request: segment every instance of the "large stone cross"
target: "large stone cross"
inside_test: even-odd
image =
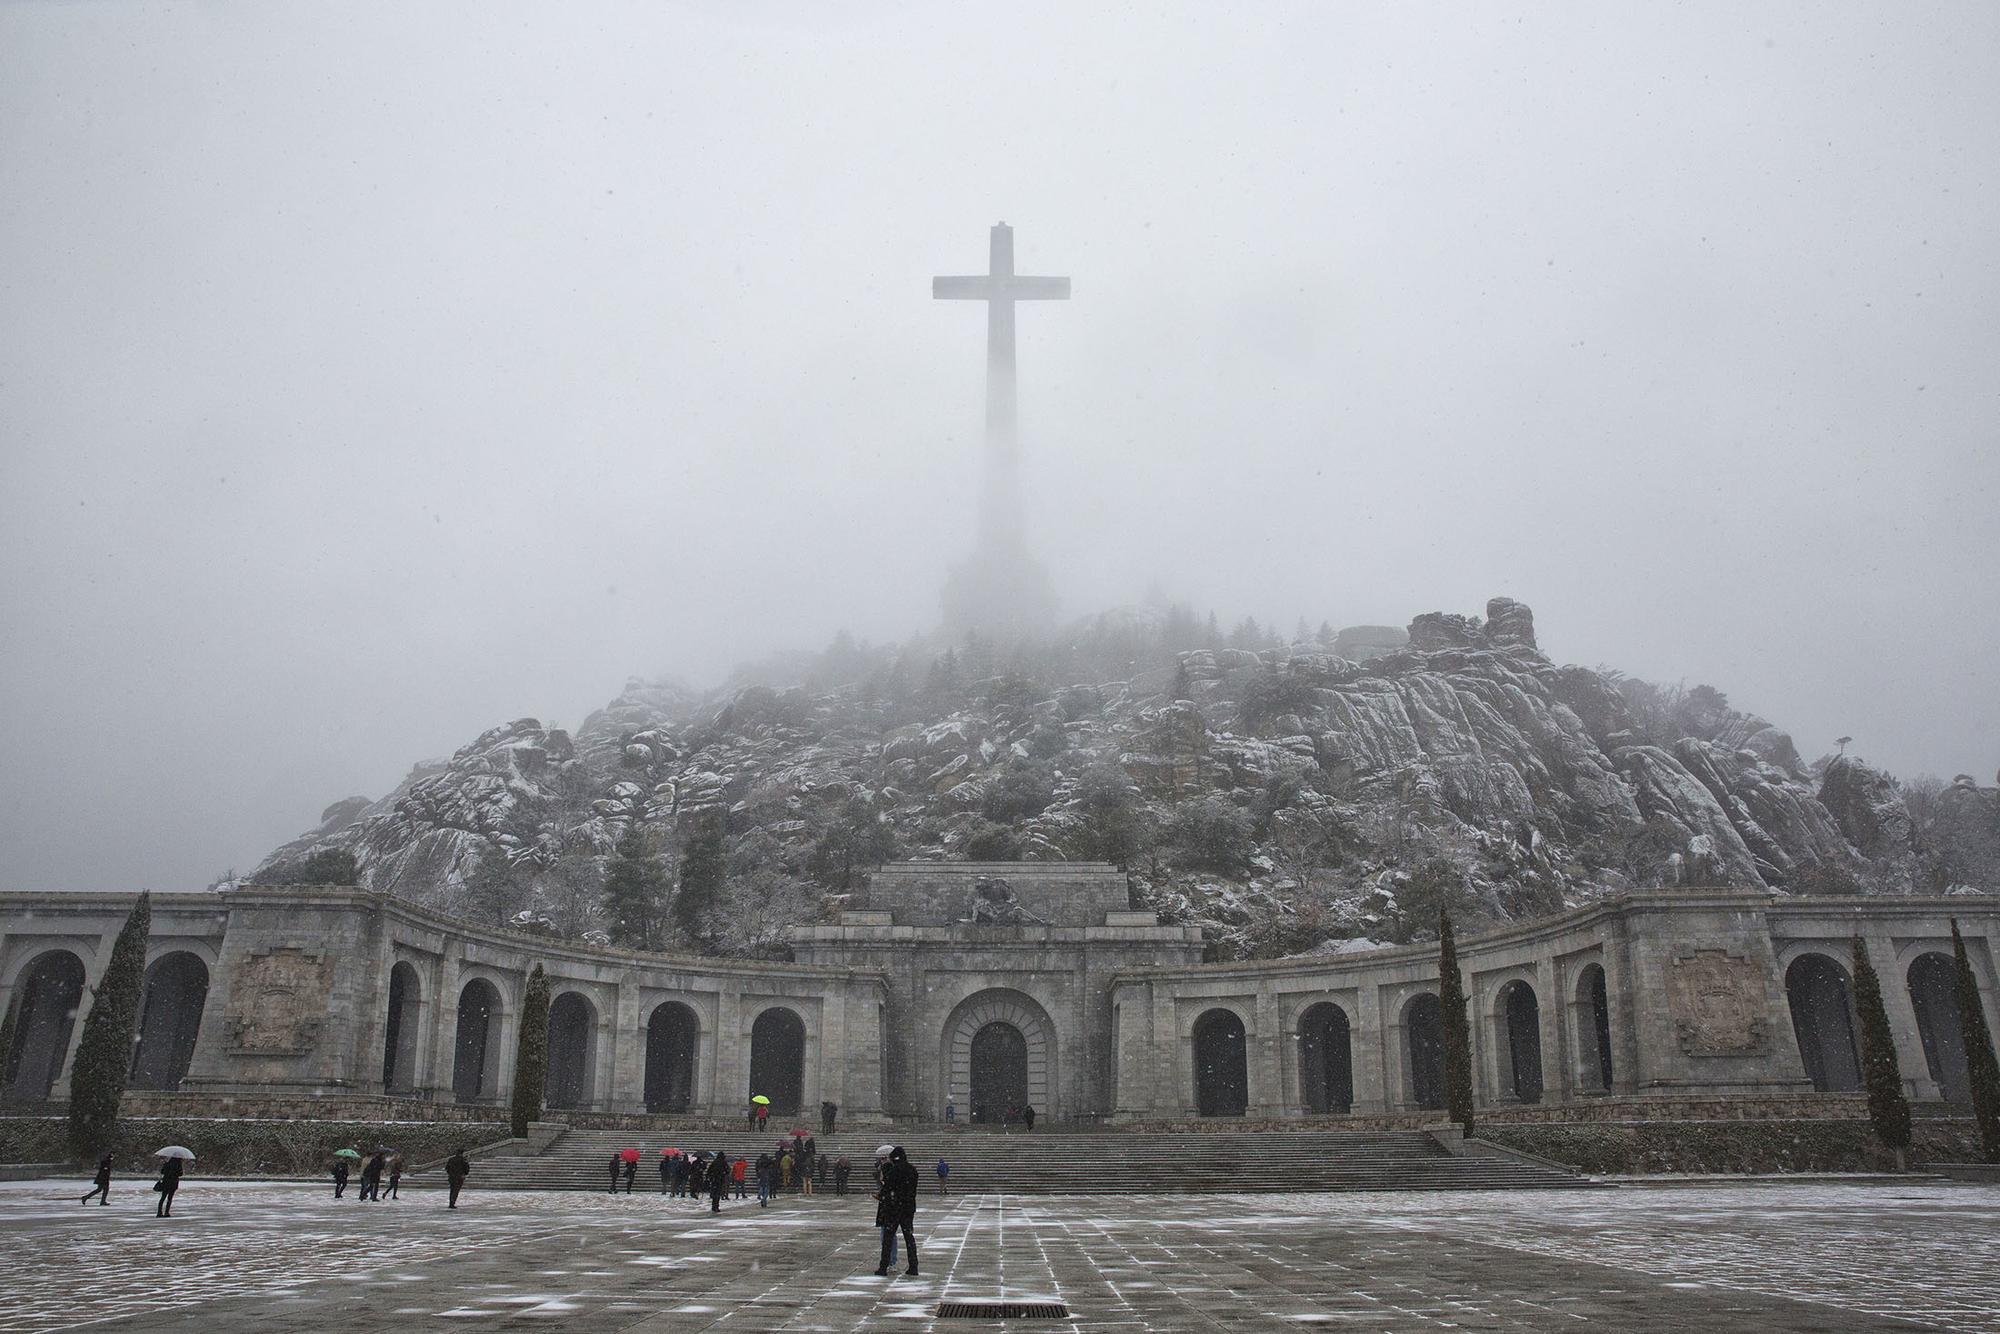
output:
[[[1070,295],[1070,278],[1017,275],[1014,271],[1013,229],[1003,221],[991,227],[989,271],[986,275],[933,277],[933,298],[987,301],[988,330],[986,400],[988,475],[981,510],[982,539],[1005,539],[1019,517],[1016,426],[1015,327],[1014,302],[1021,300],[1067,300]]]

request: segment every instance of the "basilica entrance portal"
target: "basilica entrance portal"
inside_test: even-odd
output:
[[[975,1122],[1001,1121],[1007,1109],[1034,1105],[1028,1089],[1027,1040],[1018,1028],[1004,1021],[987,1023],[973,1036],[970,1052],[970,1117]]]
[[[1039,1116],[1054,1118],[1060,1114],[1056,1101],[1056,1046],[1054,1026],[1041,1006],[1026,994],[1008,989],[996,989],[978,993],[957,1005],[944,1026],[942,1060],[945,1081],[937,1096],[937,1107],[953,1102],[963,1115],[980,1122],[1000,1123],[1007,1108],[1033,1107]]]

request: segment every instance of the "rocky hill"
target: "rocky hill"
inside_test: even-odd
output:
[[[1706,687],[1664,688],[1545,657],[1527,606],[1495,598],[1482,619],[1431,612],[1400,631],[1365,626],[1284,645],[1233,647],[1180,612],[1096,617],[1047,646],[868,649],[845,643],[787,667],[801,685],[743,685],[712,699],[672,686],[635,682],[573,734],[524,718],[490,730],[443,763],[421,766],[383,799],[352,798],[329,807],[319,827],[274,852],[257,874],[267,879],[329,849],[352,853],[361,883],[432,906],[577,935],[604,928],[603,876],[628,832],[667,881],[692,828],[719,814],[729,850],[726,900],[700,945],[731,952],[781,952],[784,926],[821,915],[858,885],[857,864],[885,858],[1112,858],[1129,867],[1135,900],[1210,927],[1223,954],[1276,955],[1421,934],[1442,902],[1474,922],[1545,913],[1622,889],[1719,882],[1817,894],[2000,890],[2000,793],[1965,777],[1907,788],[1852,757],[1805,763],[1787,734]]]

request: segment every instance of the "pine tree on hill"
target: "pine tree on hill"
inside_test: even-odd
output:
[[[1192,687],[1191,678],[1185,661],[1178,661],[1168,694],[1169,700],[1175,702],[1192,700]]]
[[[1971,1096],[1986,1162],[2000,1162],[2000,1067],[1986,1019],[1977,979],[1972,967],[1955,917],[1951,922],[1956,978],[1956,997],[1960,1018]]]
[[[144,976],[146,947],[150,929],[150,895],[142,892],[115,941],[104,973],[97,985],[72,1067],[68,1120],[68,1143],[77,1161],[88,1161],[111,1145],[134,1053],[134,1035]]]
[[[1906,1169],[1906,1153],[1911,1144],[1911,1117],[1879,981],[1861,937],[1857,933],[1852,942],[1853,995],[1860,1026],[1860,1054],[1871,1124],[1879,1141],[1894,1153],[1898,1172]]]
[[[514,1138],[527,1138],[530,1123],[541,1118],[549,1061],[548,1032],[551,997],[549,984],[541,965],[536,963],[529,976],[520,1023],[510,1109],[511,1133]]]
[[[727,850],[722,819],[718,813],[710,812],[702,816],[682,855],[678,889],[673,902],[673,917],[682,934],[699,948],[708,949],[719,930],[715,917],[720,909],[727,872]]]
[[[636,949],[649,950],[661,948],[668,885],[666,875],[650,851],[641,832],[634,826],[621,838],[605,877],[603,894],[608,933],[613,943]]]
[[[1461,1125],[1467,1137],[1476,1133],[1471,1062],[1471,1045],[1465,992],[1456,954],[1454,934],[1448,913],[1441,912],[1439,919],[1439,996],[1443,1036],[1443,1070],[1448,1116]]]

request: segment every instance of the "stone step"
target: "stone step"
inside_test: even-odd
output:
[[[918,1168],[926,1187],[935,1189],[934,1164],[940,1156],[949,1161],[953,1190],[1020,1193],[1259,1192],[1316,1190],[1489,1189],[1555,1188],[1590,1184],[1573,1174],[1499,1157],[1454,1157],[1421,1132],[1273,1132],[1148,1134],[1082,1133],[1048,1136],[931,1130],[906,1134],[854,1131],[822,1140],[819,1151],[829,1160],[845,1155],[853,1168],[849,1191],[866,1193],[876,1145],[899,1142]],[[474,1171],[483,1186],[506,1189],[606,1190],[608,1158],[627,1146],[642,1150],[635,1192],[657,1192],[659,1149],[667,1145],[753,1157],[772,1148],[776,1137],[700,1132],[579,1129],[569,1131],[540,1156],[486,1159]]]

